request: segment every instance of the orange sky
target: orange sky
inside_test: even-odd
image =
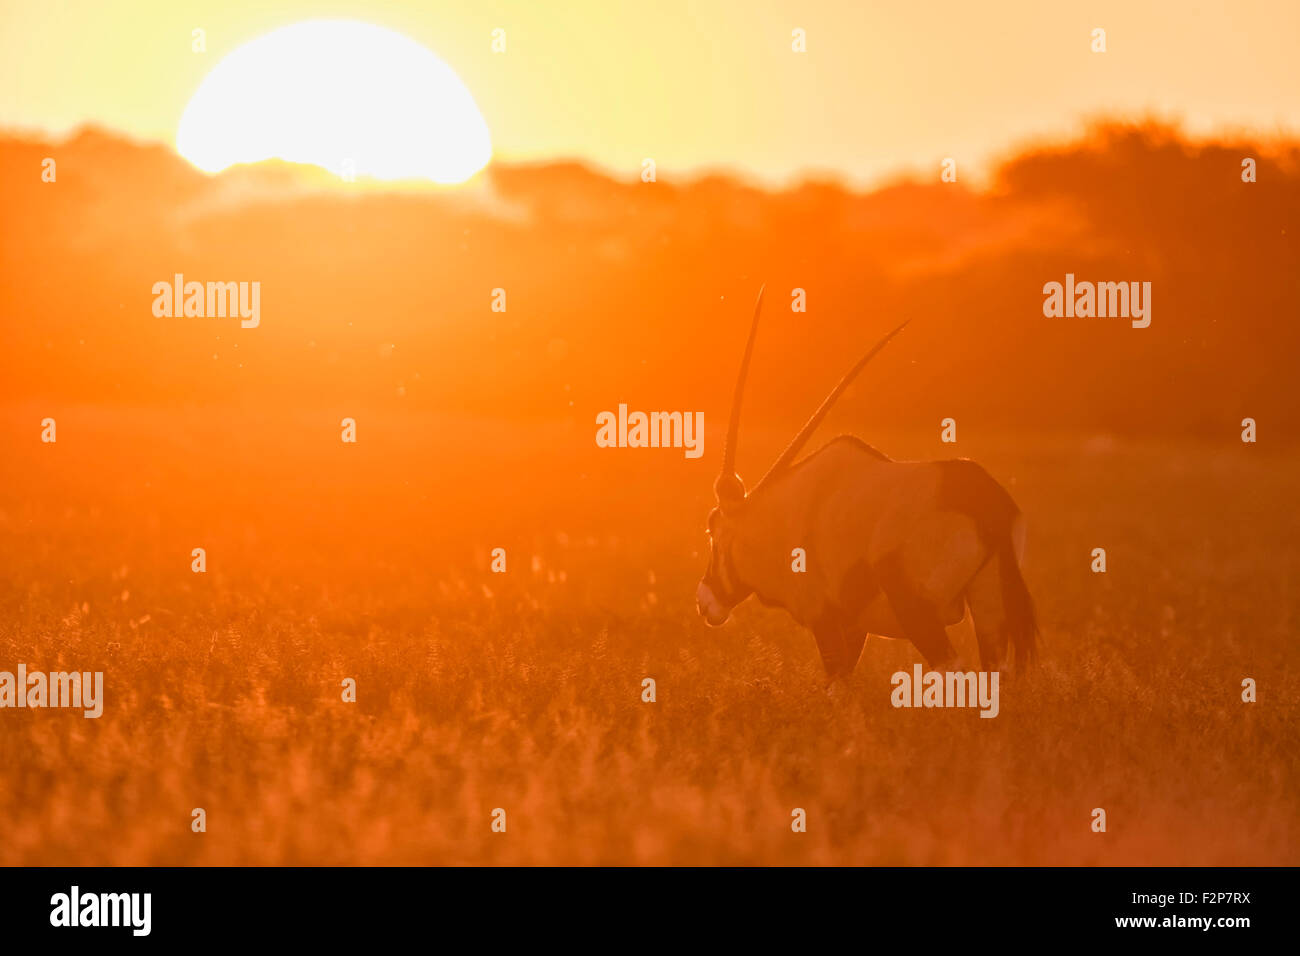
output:
[[[776,181],[812,171],[832,171],[860,184],[908,168],[933,172],[943,157],[954,156],[969,177],[1025,138],[1074,132],[1089,115],[1149,112],[1183,122],[1193,134],[1235,126],[1270,132],[1300,130],[1300,2],[1240,0],[1231,3],[1021,0],[991,4],[846,0],[664,0],[652,4],[599,0],[494,2],[280,0],[4,2],[0,3],[0,126],[61,132],[88,120],[141,137],[173,142],[180,113],[206,73],[230,50],[276,27],[312,17],[352,17],[392,28],[428,46],[462,77],[486,118],[498,159],[577,157],[636,177],[643,157],[654,157],[664,180],[676,171],[725,166]],[[1107,30],[1107,53],[1090,52],[1092,28]],[[491,52],[491,30],[506,29],[507,53]],[[791,52],[791,30],[807,31],[807,53]],[[206,30],[207,53],[191,52],[191,30]]]

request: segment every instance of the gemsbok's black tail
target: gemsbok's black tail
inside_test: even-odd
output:
[[[1002,627],[1018,670],[1028,666],[1036,656],[1037,625],[1033,602],[1020,570],[1020,557],[1024,549],[1025,529],[1024,519],[1011,496],[989,473],[976,463],[963,458],[939,462],[942,477],[939,494],[940,508],[968,515],[975,523],[980,536],[997,568],[997,580],[1001,583]]]

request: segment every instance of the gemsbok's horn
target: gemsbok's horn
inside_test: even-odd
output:
[[[751,327],[737,378],[728,429],[724,443],[721,469],[715,484],[715,493],[719,501],[735,501],[744,498],[744,488],[735,472],[735,457],[743,395],[747,376],[756,336],[765,286],[761,285],[754,309]]]
[[[806,443],[839,396],[875,355],[882,350],[887,343],[907,326],[909,319],[885,336],[851,368],[831,391],[778,458],[750,492],[751,494],[771,478],[778,474],[786,468]],[[746,365],[748,361],[748,350],[746,356]]]

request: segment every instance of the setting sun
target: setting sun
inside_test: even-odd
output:
[[[382,180],[425,179],[440,183],[462,183],[485,165],[492,154],[488,128],[470,93],[452,69],[423,46],[393,31],[356,21],[322,20],[299,23],[276,30],[235,49],[212,69],[188,103],[177,131],[177,151],[205,171],[216,172],[229,166],[272,158],[316,165],[343,175],[367,176]]]

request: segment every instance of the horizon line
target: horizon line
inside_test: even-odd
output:
[[[1044,132],[1015,138],[978,160],[959,160],[960,179],[950,184],[975,192],[986,192],[995,184],[999,170],[1023,156],[1081,144],[1100,133],[1125,130],[1149,130],[1171,135],[1187,146],[1202,147],[1249,139],[1268,155],[1300,146],[1300,131],[1278,127],[1270,131],[1248,125],[1220,124],[1211,132],[1190,132],[1182,118],[1149,111],[1136,115],[1098,112],[1076,118],[1069,133],[1053,134]],[[923,174],[915,162],[902,161],[888,172],[872,176],[857,176],[842,169],[807,167],[781,175],[763,174],[735,161],[670,167],[674,177],[663,184],[680,188],[723,178],[742,187],[776,195],[812,186],[830,186],[852,194],[866,195],[904,186],[926,186],[932,174]],[[232,165],[215,172],[206,171],[183,156],[173,140],[126,131],[92,119],[56,129],[0,121],[0,139],[61,147],[91,133],[140,149],[163,149],[201,177],[215,180],[234,171],[273,163],[304,170],[315,170],[334,180],[338,174],[322,165],[273,157]],[[398,191],[426,190],[451,192],[471,185],[492,167],[518,169],[575,166],[616,183],[625,183],[624,170],[581,155],[528,156],[493,153],[485,167],[463,183],[445,184],[419,178],[384,180],[362,177],[347,185]],[[938,166],[950,157],[935,157]]]

